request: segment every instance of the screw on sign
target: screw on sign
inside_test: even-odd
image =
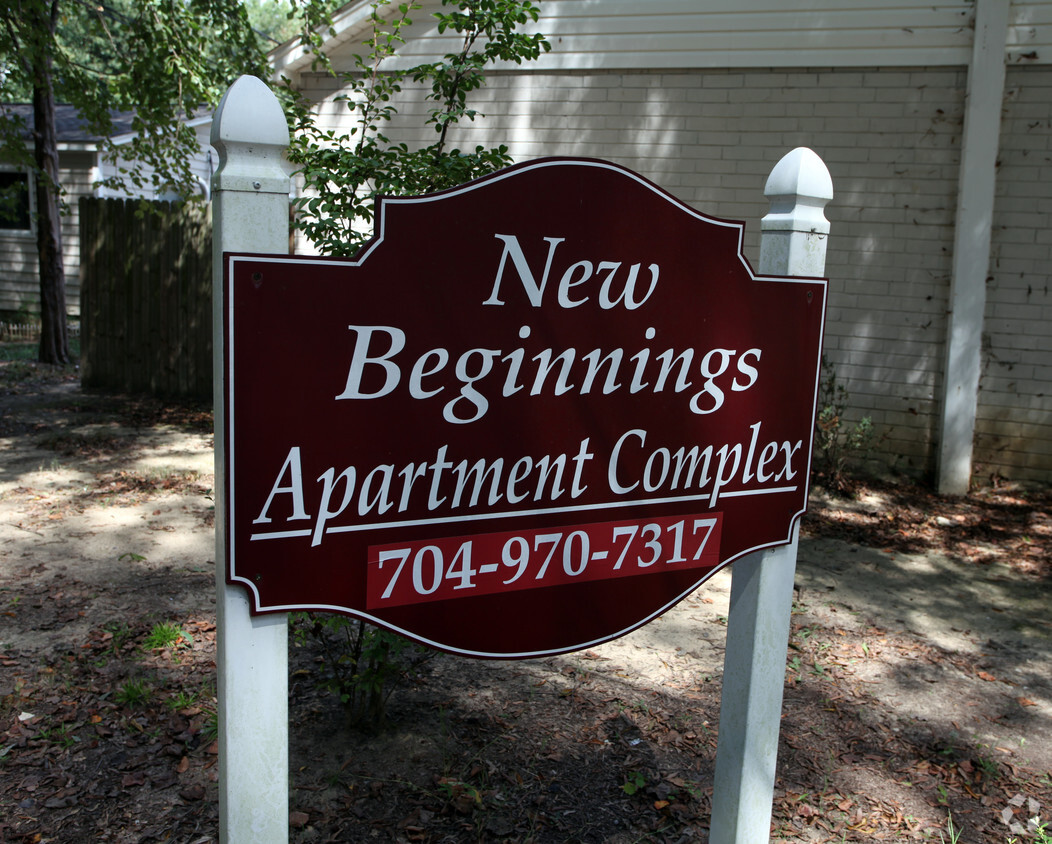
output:
[[[375,239],[352,260],[231,254],[225,257],[228,581],[246,586],[255,613],[310,609],[349,613],[443,649],[477,656],[520,657],[569,651],[617,637],[665,611],[724,565],[751,551],[788,542],[793,523],[805,509],[826,289],[821,279],[757,277],[741,254],[743,224],[701,216],[640,176],[606,161],[544,158],[436,195],[382,201]]]

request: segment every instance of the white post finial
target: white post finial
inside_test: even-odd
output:
[[[767,181],[764,193],[770,200],[770,212],[762,219],[761,228],[763,233],[759,269],[761,274],[796,276],[823,276],[825,260],[825,241],[831,226],[824,214],[825,207],[833,197],[832,181],[827,167],[818,155],[808,148],[800,147],[785,155],[774,167]]]
[[[284,154],[290,142],[287,120],[276,97],[259,78],[243,75],[225,93],[215,114],[211,132],[211,143],[219,153],[221,163],[213,178],[213,189],[254,193],[278,193],[289,196],[289,178],[284,165]]]
[[[226,844],[281,844],[288,841],[288,716],[287,615],[280,614],[252,618],[245,589],[226,584],[226,575],[225,410],[223,256],[225,252],[288,253],[290,180],[283,161],[290,134],[277,97],[258,78],[243,76],[228,89],[214,117],[211,139],[221,159],[213,180],[213,311],[215,439],[217,635],[220,841]]]
[[[731,597],[724,668],[709,844],[758,844],[769,840],[786,659],[799,533],[799,522],[793,525],[791,543],[748,555],[733,564]],[[771,211],[763,220],[759,271],[765,275],[823,277],[829,224],[822,211],[833,195],[831,178],[822,160],[810,149],[799,148],[784,156],[771,173],[764,193],[771,199]],[[800,395],[798,401],[811,403],[814,395]]]

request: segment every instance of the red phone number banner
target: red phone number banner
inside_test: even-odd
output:
[[[720,514],[681,518],[656,518],[645,522],[627,521],[568,526],[561,529],[493,533],[369,547],[368,609],[445,600],[651,574],[663,570],[712,569],[719,563]]]

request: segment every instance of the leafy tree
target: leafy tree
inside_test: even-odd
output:
[[[406,70],[389,70],[387,61],[404,41],[403,31],[420,4],[376,2],[372,7],[372,35],[364,42],[369,52],[354,57],[352,70],[336,72],[319,52],[316,60],[340,80],[345,93],[339,97],[353,116],[353,127],[346,136],[316,126],[308,102],[290,89],[293,142],[288,154],[304,183],[305,193],[298,201],[297,225],[323,254],[353,255],[371,235],[375,200],[380,195],[413,195],[449,188],[511,164],[507,146],[477,146],[471,152],[449,147],[450,130],[464,119],[473,120],[479,113],[469,106],[469,95],[484,85],[486,68],[497,61],[529,62],[551,47],[542,35],[519,32],[519,26],[538,19],[539,9],[527,0],[443,0],[443,10],[435,13],[439,31],[457,33],[461,49],[438,60]],[[397,112],[397,98],[406,79],[429,88],[430,115],[426,122],[436,130],[435,142],[416,149],[391,141],[384,130]]]
[[[226,87],[242,72],[265,76],[264,48],[298,28],[306,46],[318,49],[335,0],[291,0],[271,4],[258,0],[5,0],[0,5],[0,80],[6,101],[22,97],[34,103],[31,126],[13,112],[0,110],[0,157],[28,167],[34,176],[42,318],[41,361],[62,364],[69,360],[61,234],[62,190],[59,179],[55,105],[59,102],[72,104],[109,159],[136,162],[111,180],[111,186],[143,188],[148,182],[193,195],[193,176],[188,163],[197,145],[193,130],[181,120],[214,108]],[[440,29],[461,35],[462,50],[405,72],[393,72],[382,66],[402,41],[401,33],[417,3],[400,4],[389,23],[383,1],[373,7],[374,32],[367,56],[342,77],[350,90],[346,100],[358,123],[350,137],[339,138],[314,126],[307,105],[298,100],[291,123],[299,133],[291,151],[312,196],[301,203],[301,227],[327,253],[354,251],[367,234],[346,236],[346,229],[359,234],[371,223],[373,201],[379,193],[404,194],[440,189],[492,171],[510,162],[504,146],[467,152],[447,148],[448,132],[459,120],[476,116],[466,99],[484,83],[484,68],[495,60],[527,61],[549,47],[542,37],[516,32],[519,25],[537,18],[536,6],[516,0],[443,0],[448,10],[437,14]],[[380,129],[396,112],[390,101],[406,78],[430,86],[436,142],[416,151],[390,142]],[[133,112],[134,140],[117,150],[108,140],[113,133],[113,112]]]
[[[271,47],[297,37],[303,37],[305,28],[321,26],[327,19],[328,14],[343,5],[344,0],[243,0],[251,24],[261,38]],[[308,41],[312,40],[310,36],[306,36]]]
[[[60,218],[62,207],[56,128],[56,102],[72,104],[91,133],[101,137],[104,154],[116,162],[119,152],[108,140],[113,133],[112,112],[133,111],[134,140],[119,150],[120,157],[144,165],[119,173],[113,184],[142,187],[147,179],[190,195],[194,183],[188,160],[197,147],[194,131],[179,120],[213,108],[226,87],[241,73],[265,74],[264,51],[240,0],[6,0],[0,4],[0,58],[5,92],[24,92],[33,102],[33,118],[31,127],[11,111],[0,112],[0,154],[7,161],[26,165],[34,174],[42,319],[40,361],[58,364],[69,362]]]

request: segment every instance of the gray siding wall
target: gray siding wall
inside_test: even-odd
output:
[[[64,190],[63,200],[66,205],[66,212],[62,218],[63,251],[67,285],[66,295],[68,312],[72,315],[79,315],[80,299],[79,272],[79,215],[77,204],[81,195],[91,195],[95,154],[82,152],[62,152],[60,156],[60,180]],[[0,311],[25,311],[31,314],[38,314],[40,301],[36,238],[35,232],[31,234],[0,232]]]
[[[979,402],[974,458],[987,479],[1011,465],[1013,477],[1023,476],[1047,481],[1052,474],[1052,256],[1052,84],[1052,68],[1045,66],[1010,66],[1006,83],[1007,93],[1001,135],[992,260],[988,278]]]
[[[881,437],[880,453],[890,467],[919,476],[934,470],[966,78],[965,68],[896,67],[892,68],[809,68],[495,73],[476,103],[485,116],[455,133],[454,145],[507,142],[516,161],[549,155],[602,157],[634,169],[706,214],[746,221],[745,254],[754,265],[758,257],[759,221],[769,208],[762,189],[772,166],[784,153],[801,144],[817,150],[831,170],[836,196],[826,211],[833,225],[827,267],[831,284],[825,349],[851,399],[851,417],[871,416]],[[1011,69],[995,236],[997,259],[990,295],[976,456],[978,472],[1044,480],[1052,473],[1052,393],[1050,389],[1049,238],[1044,225],[1052,198],[1052,169],[1048,157],[1052,70],[1025,62]],[[432,141],[421,91],[407,90],[394,138],[414,144]],[[346,106],[332,100],[332,82],[318,75],[301,79],[330,125],[347,127]]]

